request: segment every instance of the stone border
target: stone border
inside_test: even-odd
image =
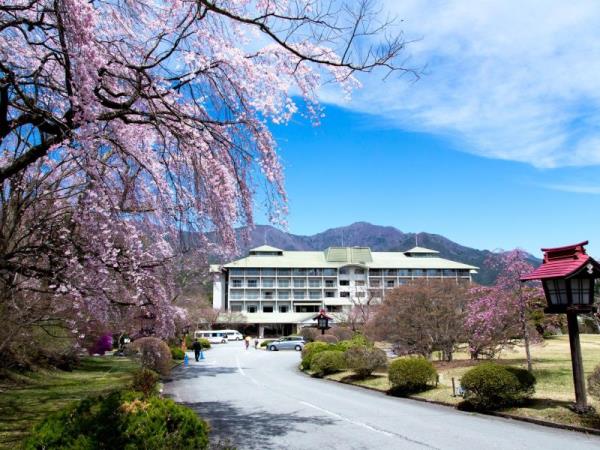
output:
[[[600,436],[600,430],[572,425],[563,424],[532,418],[522,416],[518,416],[500,412],[489,411],[485,412],[477,411],[472,413],[493,416],[503,418],[507,420],[516,420],[543,426],[594,435]],[[349,382],[345,382],[340,380],[336,380],[324,377],[323,380],[329,381],[372,391],[377,392],[381,394],[391,396],[387,392],[372,387],[359,385]],[[412,397],[395,397],[399,398],[448,407],[458,410],[455,405],[435,400],[430,400],[422,398]],[[301,370],[306,376],[311,376],[305,372]]]

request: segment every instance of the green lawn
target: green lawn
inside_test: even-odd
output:
[[[9,379],[0,380],[0,449],[16,448],[19,442],[26,436],[33,425],[40,421],[47,415],[70,403],[81,399],[85,397],[109,392],[125,386],[130,383],[133,371],[139,367],[138,363],[127,358],[119,357],[106,356],[84,358],[79,368],[71,372],[56,370],[47,370],[24,374],[16,374],[12,373]]]
[[[600,418],[596,416],[580,416],[572,412],[568,407],[574,400],[574,396],[568,335],[547,339],[543,343],[532,347],[533,371],[537,379],[536,392],[531,402],[526,406],[504,410],[506,413],[571,425],[600,428]],[[476,362],[470,361],[467,352],[459,352],[452,363],[435,362],[440,378],[438,387],[412,396],[454,405],[460,403],[461,397],[452,397],[452,377],[458,387],[462,375]],[[581,334],[581,339],[584,367],[587,376],[600,362],[600,335],[591,335]],[[526,367],[524,348],[519,346],[511,350],[504,350],[498,362],[522,367]],[[385,391],[390,388],[386,373],[377,373],[368,380],[358,381],[353,383]],[[350,372],[344,372],[327,377],[333,379],[340,380],[348,376]],[[600,402],[588,397],[590,404],[600,411]]]

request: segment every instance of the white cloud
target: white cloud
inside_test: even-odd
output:
[[[582,194],[600,195],[600,186],[586,185],[559,184],[558,184],[548,184],[544,185],[541,185],[541,187],[554,190],[573,193]]]
[[[364,88],[356,92],[351,103],[346,103],[332,92],[323,92],[324,101],[339,103],[349,108],[382,116],[392,125],[401,128],[452,136],[462,150],[487,157],[520,161],[542,168],[600,165],[600,48],[598,37],[600,26],[600,2],[590,1],[511,0],[497,1],[387,0],[386,8],[404,20],[402,24],[407,40],[422,38],[407,47],[410,66],[426,66],[426,74],[414,84],[404,77],[393,77],[383,81],[377,75],[362,78]]]

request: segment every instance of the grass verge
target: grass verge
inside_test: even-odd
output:
[[[139,363],[128,358],[107,356],[83,358],[79,367],[71,372],[56,370],[43,370],[25,374],[11,373],[0,381],[0,449],[16,448],[26,436],[33,426],[51,413],[70,403],[86,397],[106,393],[123,387],[130,383],[134,371],[139,367]]]
[[[542,343],[532,347],[533,372],[537,379],[536,392],[529,403],[519,407],[503,409],[499,411],[516,417],[523,417],[572,426],[600,429],[600,414],[578,415],[569,408],[574,401],[574,395],[569,344],[567,335],[548,339]],[[467,370],[482,361],[471,361],[465,352],[458,352],[455,356],[455,360],[449,363],[441,362],[434,362],[440,377],[437,387],[408,397],[443,403],[455,407],[463,399],[452,395],[452,377],[458,388],[460,379]],[[600,362],[600,335],[587,335],[580,335],[584,366],[586,378]],[[386,372],[376,372],[366,380],[352,380],[349,372],[343,372],[325,377],[333,380],[346,382],[386,392],[390,387]],[[523,348],[518,346],[513,349],[504,351],[496,362],[522,367],[527,367]],[[588,397],[589,403],[600,413],[600,401]]]

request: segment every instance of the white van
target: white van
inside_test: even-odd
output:
[[[229,341],[240,341],[244,339],[244,337],[239,331],[235,330],[219,330],[223,332],[227,335]]]
[[[207,339],[211,343],[228,343],[228,335],[222,330],[198,330],[194,332],[194,338],[198,339],[202,338]]]

